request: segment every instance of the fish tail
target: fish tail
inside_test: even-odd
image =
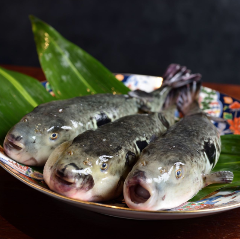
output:
[[[194,81],[198,81],[201,79],[201,75],[199,74],[191,74],[191,70],[187,69],[187,67],[185,66],[181,66],[178,64],[170,64],[167,69],[163,76],[163,81],[162,86],[168,86],[174,89],[174,88],[178,88],[188,84]]]
[[[201,78],[201,74],[191,74],[191,71],[185,66],[181,66],[178,64],[170,64],[163,76],[163,81],[162,86],[164,87],[168,87],[169,91],[165,98],[165,102],[164,103],[163,108],[167,108],[171,105],[176,103],[179,97],[179,94],[182,92],[183,95],[186,94],[184,91],[184,88],[186,92],[190,93],[189,89],[189,85],[196,86],[198,81],[199,82]],[[193,91],[194,89],[190,90]],[[192,97],[187,97],[190,98]],[[185,102],[184,105],[186,104]]]
[[[170,64],[166,70],[162,77],[163,79],[162,86],[168,86],[173,87],[181,78],[183,76],[187,74],[190,74],[190,70],[185,66],[182,66],[178,64]]]
[[[170,64],[166,71],[163,75],[163,79],[162,86],[152,92],[148,93],[140,90],[136,90],[128,93],[130,97],[137,99],[139,103],[140,109],[146,112],[159,112],[160,110],[170,106],[170,105],[175,104],[177,99],[178,93],[181,88],[194,82],[198,82],[201,78],[201,74],[191,74],[191,71],[185,66],[181,66],[178,64]]]
[[[199,106],[198,100],[201,87],[201,82],[199,81],[194,81],[184,86],[179,88],[178,91],[176,103],[178,110],[184,115],[192,114],[201,112],[201,110]]]

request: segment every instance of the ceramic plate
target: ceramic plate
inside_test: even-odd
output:
[[[42,172],[34,167],[29,167],[18,163],[4,155],[3,151],[1,148],[0,157],[0,165],[7,171],[21,181],[29,186],[34,188],[39,191],[64,202],[69,203],[75,206],[108,215],[126,218],[155,220],[166,219],[180,219],[204,216],[217,213],[236,208],[240,206],[240,187],[229,187],[215,192],[202,200],[194,202],[187,202],[177,208],[161,211],[142,211],[129,209],[124,202],[123,198],[120,198],[103,203],[86,202],[65,197],[54,192],[49,189],[42,179]],[[202,109],[209,114],[226,119],[225,123],[215,123],[216,126],[221,134],[240,134],[239,130],[240,118],[240,102],[232,97],[222,94],[214,90],[202,86],[200,97],[200,104]],[[117,74],[116,77],[132,90],[141,89],[149,92],[153,90],[161,84],[161,77],[126,74]],[[44,83],[44,86],[50,91],[48,83]]]

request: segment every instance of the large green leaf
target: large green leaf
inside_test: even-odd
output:
[[[229,171],[233,172],[234,176],[233,182],[230,184],[216,184],[210,185],[203,189],[199,191],[197,195],[190,200],[191,201],[196,201],[201,199],[205,197],[209,194],[221,188],[226,187],[240,186],[240,135],[223,135],[225,136],[221,136],[222,146],[221,154],[217,164],[212,171],[214,172],[219,171]]]
[[[32,23],[32,28],[37,48],[39,59],[43,70],[57,98],[65,99],[76,96],[99,93],[126,93],[130,90],[114,77],[112,73],[108,70],[98,61],[83,50],[60,35],[57,31],[47,24],[34,16],[29,16]]]
[[[54,99],[37,80],[33,78],[23,74],[12,71],[10,71],[0,67],[0,86],[1,84],[0,93],[0,129],[0,142],[1,144],[8,130],[22,118],[26,114],[33,110],[37,105],[43,103],[48,102]]]

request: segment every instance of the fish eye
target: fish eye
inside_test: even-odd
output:
[[[180,169],[178,169],[175,174],[175,175],[177,179],[181,177],[182,175],[182,170]]]
[[[108,164],[104,162],[103,162],[101,166],[101,170],[106,170],[108,168]]]
[[[52,133],[50,137],[51,140],[56,140],[58,137],[58,133]]]

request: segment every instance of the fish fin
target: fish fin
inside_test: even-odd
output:
[[[167,69],[163,76],[163,82],[161,87],[149,93],[139,90],[132,91],[127,94],[131,97],[137,99],[141,110],[146,112],[155,111],[159,111],[162,107],[164,103],[164,108],[165,108],[175,103],[176,101],[179,89],[193,82],[198,82],[201,78],[201,74],[190,74],[190,70],[185,66],[181,66],[178,64],[170,64]],[[156,104],[159,110],[152,110],[151,106]]]
[[[193,81],[193,82],[189,84],[178,89],[178,97],[176,102],[178,110],[184,115],[191,114],[193,114],[202,112],[199,106],[198,99],[201,87],[201,82],[197,81]]]
[[[209,119],[219,123],[223,122],[227,122],[227,119],[225,119],[218,117],[213,116],[209,114],[206,114]]]
[[[166,129],[169,129],[170,125],[168,121],[165,117],[163,113],[158,113],[158,118],[161,122],[163,125],[164,127],[165,125]]]
[[[176,85],[176,84],[182,77],[183,76],[190,73],[190,69],[189,71],[185,66],[181,66],[177,64],[172,64],[170,65],[169,65],[166,71],[163,76],[163,81],[162,86],[164,87],[168,86],[172,87]],[[133,98],[139,98],[137,99],[147,100],[148,102],[153,101],[154,95],[151,91],[150,93],[140,90],[136,90],[128,93],[129,96]],[[156,90],[152,92],[157,92],[159,91],[159,87],[157,90]]]
[[[143,112],[150,113],[151,111],[151,110],[147,105],[150,103],[148,102],[152,102],[154,98],[153,94],[151,93],[146,92],[141,90],[134,90],[136,91],[132,91],[128,93],[129,96],[138,100],[141,107],[140,108]]]
[[[170,89],[166,97],[163,108],[166,108],[173,104],[177,102],[179,98],[179,95],[186,95],[190,103],[192,101],[194,94],[192,93],[199,94],[196,90],[200,89],[200,85],[201,75],[199,74],[191,74],[190,70],[183,66],[178,65],[174,67],[177,64],[172,64],[164,75],[162,87],[169,87]],[[187,100],[184,100],[184,105],[186,105]],[[171,70],[172,68],[172,74],[168,72],[169,71]],[[171,76],[172,78],[169,77]]]
[[[212,184],[221,183],[219,184],[227,183],[231,183],[233,179],[234,176],[232,172],[228,171],[217,171],[219,172],[214,172],[210,174],[204,175],[203,176],[204,185],[207,186],[211,184]]]
[[[181,66],[178,64],[170,64],[167,69],[165,73],[163,75],[163,81],[162,86],[169,86],[172,88],[178,88],[182,86],[186,85],[194,81],[198,81],[201,79],[201,75],[199,74],[189,74],[192,72],[185,66]]]
[[[170,106],[165,109],[161,110],[161,112],[160,112],[165,118],[168,122],[170,126],[174,124],[175,122],[175,116],[176,108],[176,104],[174,104]]]

